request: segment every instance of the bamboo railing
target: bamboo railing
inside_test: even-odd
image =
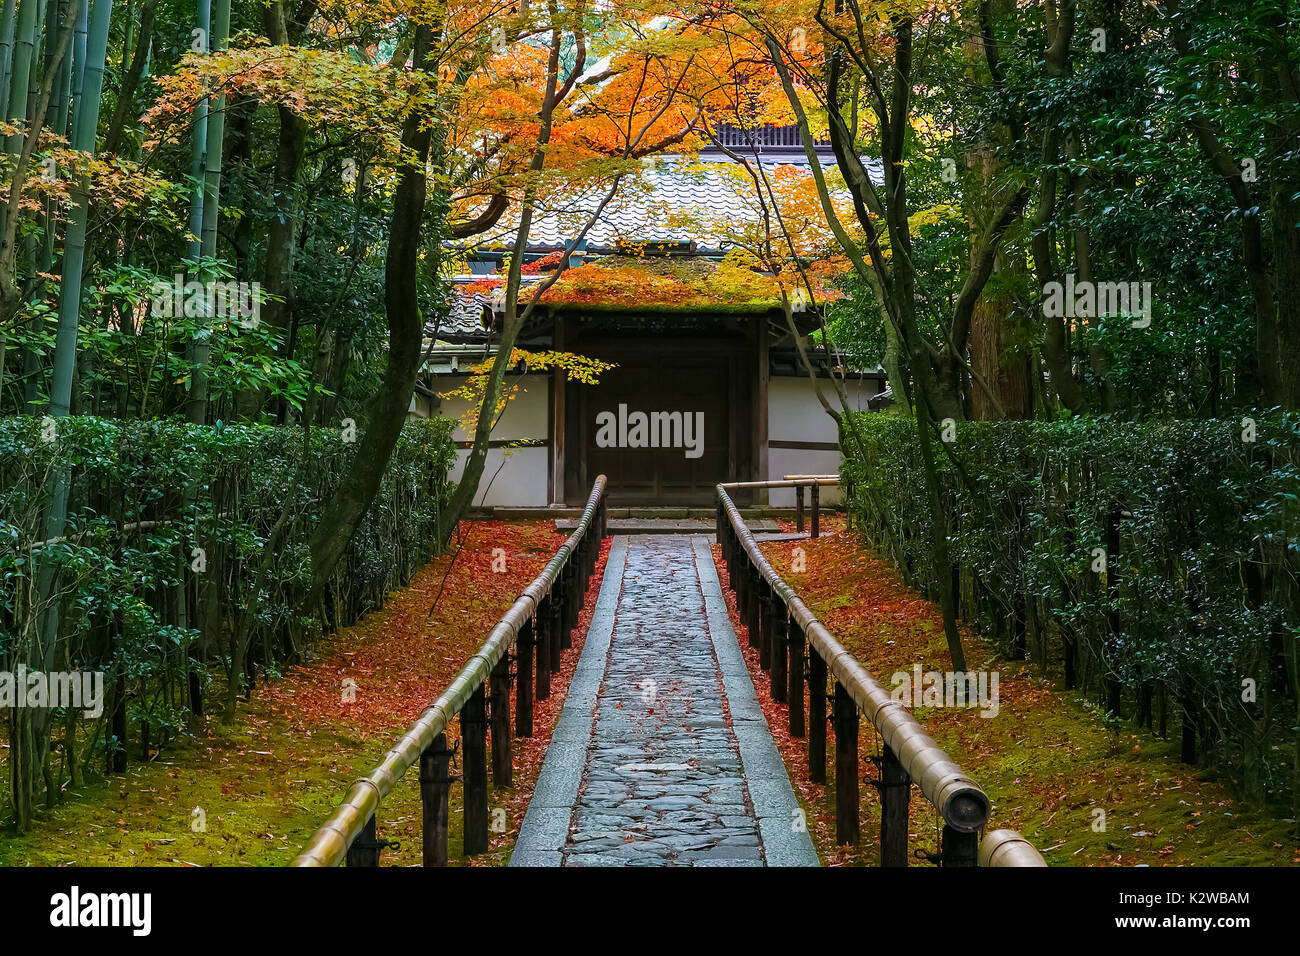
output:
[[[827,678],[833,678],[832,710],[835,744],[836,834],[841,845],[859,842],[858,715],[865,715],[883,739],[874,782],[881,796],[881,866],[907,866],[908,820],[911,787],[914,782],[943,819],[940,852],[926,857],[943,866],[1046,866],[1039,852],[1015,830],[997,830],[978,840],[991,812],[988,797],[928,735],[905,707],[874,680],[865,668],[838,642],[766,560],[727,491],[738,488],[834,485],[837,480],[810,477],[783,481],[718,484],[717,533],[742,622],[747,626],[750,644],[759,650],[760,666],[770,674],[770,696],[789,707],[789,735],[807,739],[811,780],[826,783]],[[807,721],[804,704],[805,676],[808,690]],[[816,537],[817,519],[814,511],[812,536]]]
[[[333,815],[318,829],[291,865],[308,867],[351,866],[378,866],[381,849],[397,845],[377,839],[377,808],[399,780],[417,761],[423,809],[423,865],[445,866],[451,755],[444,735],[453,718],[460,717],[464,794],[464,851],[467,856],[487,851],[489,842],[487,745],[489,698],[493,784],[498,788],[511,786],[510,694],[512,681],[516,697],[514,736],[531,737],[534,701],[550,696],[551,675],[559,669],[563,649],[568,648],[607,527],[607,509],[603,495],[607,478],[597,477],[578,525],[541,572],[520,595],[475,654],[431,706],[425,709],[372,771],[354,783]],[[510,667],[512,649],[516,666],[514,675]]]

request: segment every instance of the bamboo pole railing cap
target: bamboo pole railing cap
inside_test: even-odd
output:
[[[793,480],[783,480],[743,481],[718,484],[718,488],[727,490],[773,488],[786,488],[803,487],[814,485],[823,487],[839,485],[839,477],[809,478]]]
[[[719,503],[729,526],[751,562],[785,604],[790,615],[804,632],[811,650],[818,654],[879,732],[912,779],[932,803],[950,827],[961,832],[976,832],[985,825],[992,809],[988,797],[925,732],[901,701],[894,700],[855,659],[851,666],[844,660],[846,651],[767,562],[726,489],[733,487],[779,487],[782,481],[718,484]],[[979,846],[979,866],[1046,866],[1042,857],[1029,841],[1013,829],[999,829],[986,835]]]
[[[981,867],[1046,867],[1047,863],[1037,849],[1017,831],[1009,829],[999,829],[986,834],[980,845],[978,862]]]

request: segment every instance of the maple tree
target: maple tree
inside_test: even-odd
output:
[[[477,426],[479,416],[486,411],[491,414],[494,424],[499,420],[507,404],[520,393],[522,386],[516,383],[502,390],[498,395],[494,406],[486,406],[484,400],[487,389],[487,379],[492,363],[485,361],[467,367],[467,379],[457,388],[438,393],[440,398],[453,398],[465,400],[467,407],[460,420],[465,433],[473,433]],[[527,373],[538,373],[556,369],[563,370],[568,381],[590,385],[598,384],[600,374],[615,366],[610,363],[566,352],[553,351],[532,352],[516,348],[511,351],[509,362],[512,368],[521,368]]]

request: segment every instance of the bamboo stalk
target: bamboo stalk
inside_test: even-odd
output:
[[[29,89],[38,35],[38,9],[41,5],[41,0],[23,0],[18,8],[18,16],[13,42],[11,67],[8,77],[7,101],[4,105],[6,120],[20,125],[27,118]],[[15,133],[6,139],[6,152],[15,153],[20,148],[22,133]]]
[[[217,234],[227,98],[222,92],[210,100],[206,120],[203,198],[200,240],[200,257],[205,260],[216,259]],[[209,337],[211,330],[206,321],[196,333],[191,346],[192,367],[187,413],[188,420],[194,424],[206,424],[209,388],[207,368],[211,352]],[[213,13],[209,49],[213,52],[223,52],[227,46],[230,22],[230,0],[219,0]]]

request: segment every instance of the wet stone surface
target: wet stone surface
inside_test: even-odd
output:
[[[597,697],[592,738],[562,860],[568,866],[688,865],[701,866],[761,866],[765,860],[758,823],[744,778],[740,753],[727,717],[723,680],[709,634],[702,593],[689,538],[668,536],[631,537],[605,673]]]

